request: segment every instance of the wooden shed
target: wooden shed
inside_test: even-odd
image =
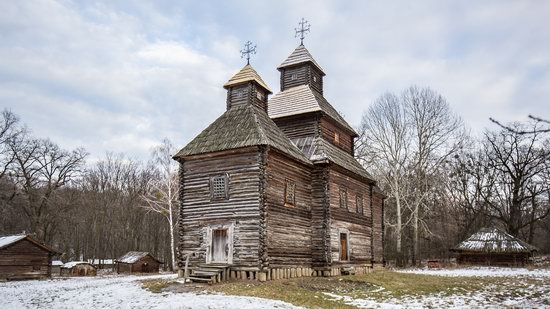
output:
[[[68,262],[60,267],[60,276],[96,276],[97,270],[95,266],[85,261],[74,261],[72,262]]]
[[[523,266],[529,263],[529,258],[539,249],[497,228],[483,228],[475,233],[455,247],[450,250],[459,254],[457,260],[459,264],[500,266]]]
[[[50,277],[52,272],[51,267],[52,257],[61,253],[56,250],[39,242],[28,235],[11,235],[7,236],[0,236],[0,280],[37,279]]]
[[[117,273],[159,273],[160,265],[164,263],[160,261],[148,252],[130,251],[115,261]]]

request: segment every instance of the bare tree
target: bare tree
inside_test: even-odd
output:
[[[168,139],[164,139],[161,145],[153,149],[151,163],[153,167],[155,177],[151,179],[148,184],[148,191],[143,196],[149,210],[161,214],[166,220],[169,226],[172,270],[176,268],[175,253],[174,228],[175,224],[174,220],[179,191],[178,178],[178,164],[172,159],[175,149],[172,143]]]
[[[11,150],[10,146],[14,141],[16,139],[24,133],[25,129],[19,125],[19,118],[9,110],[4,109],[1,116],[0,121],[0,179],[2,179],[15,159],[14,153]]]

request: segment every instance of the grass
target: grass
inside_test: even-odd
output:
[[[249,296],[283,301],[308,308],[355,308],[342,300],[333,298],[325,293],[347,296],[357,299],[369,299],[373,301],[382,302],[392,299],[415,299],[429,295],[441,297],[456,295],[475,295],[476,293],[490,291],[493,298],[497,301],[513,295],[519,297],[545,297],[529,287],[542,284],[546,287],[544,291],[550,292],[550,285],[534,278],[478,277],[446,277],[393,272],[389,271],[379,271],[371,274],[359,276],[329,277],[312,277],[270,281],[262,283],[255,281],[238,281],[228,282],[202,287],[203,292],[223,293],[228,295]],[[157,293],[162,291],[175,282],[164,280],[145,280],[142,285],[148,290]]]

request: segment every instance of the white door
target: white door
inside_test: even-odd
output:
[[[228,239],[228,229],[216,229],[212,231],[212,248],[211,252],[212,256],[211,260],[215,263],[227,263],[228,261],[229,246]]]

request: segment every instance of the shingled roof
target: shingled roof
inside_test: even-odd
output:
[[[16,243],[25,239],[45,250],[56,254],[62,253],[55,249],[40,242],[29,235],[23,234],[19,234],[17,235],[3,235],[5,236],[0,235],[0,249],[3,249],[8,247]]]
[[[291,142],[263,110],[248,104],[230,108],[175,155],[175,158],[183,158],[187,156],[241,148],[252,146],[268,145],[286,154],[295,159],[307,164],[312,164],[307,157],[295,146]]]
[[[323,76],[325,74],[321,67],[314,59],[305,46],[301,44],[297,47],[283,63],[277,67],[278,71],[286,67],[292,66],[303,63],[310,62],[318,69],[319,69]]]
[[[233,86],[239,85],[250,81],[254,81],[264,88],[270,93],[272,92],[265,82],[262,79],[259,75],[250,64],[247,64],[237,73],[226,82],[223,87],[227,89]]]
[[[278,118],[317,111],[321,111],[349,131],[357,136],[357,133],[323,96],[316,91],[314,91],[307,85],[302,85],[287,89],[274,95],[269,101],[268,106],[268,110],[270,118]]]
[[[132,264],[137,262],[141,259],[146,256],[149,256],[156,261],[161,264],[165,264],[164,263],[156,258],[148,252],[131,251],[126,253],[126,254],[115,260],[115,262],[128,264]]]
[[[298,147],[313,163],[331,162],[356,174],[364,178],[374,181],[373,178],[353,156],[341,149],[331,144],[331,143],[320,137],[305,137],[303,138],[293,139],[292,143]]]
[[[482,228],[451,250],[457,252],[467,252],[490,253],[528,253],[539,250],[537,248],[497,228]]]

